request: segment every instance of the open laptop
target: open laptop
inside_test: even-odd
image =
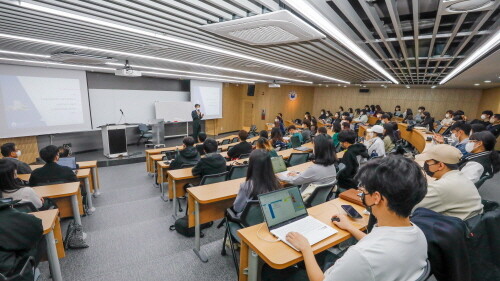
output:
[[[311,245],[313,245],[322,240],[337,233],[337,230],[326,224],[308,215],[308,214],[298,187],[291,187],[259,195],[258,197],[264,217],[270,232],[280,240],[296,250],[286,239],[286,235],[290,232],[297,232],[305,236]]]
[[[77,169],[76,158],[74,157],[65,157],[63,158],[59,158],[59,161],[58,159],[57,164],[71,168],[74,171],[78,170]]]
[[[272,157],[271,160],[273,168],[274,173],[276,174],[281,173],[287,171],[286,163],[282,157],[283,156],[279,156],[277,157]]]

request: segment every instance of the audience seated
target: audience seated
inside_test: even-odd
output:
[[[325,120],[326,118],[326,113],[325,109],[321,109],[320,114],[318,118],[320,120]]]
[[[450,128],[452,142],[449,144],[458,148],[463,155],[467,157],[468,153],[465,149],[465,147],[468,142],[469,136],[471,129],[471,125],[463,121],[459,121],[454,123]],[[434,140],[438,143],[446,143],[447,141],[440,135],[434,134]]]
[[[410,124],[414,124],[414,118],[412,109],[408,108],[407,109],[403,115],[404,115],[403,123],[406,123],[412,125]]]
[[[239,140],[240,138],[240,143],[237,144],[228,151],[227,154],[230,159],[236,159],[240,157],[240,155],[244,154],[248,154],[252,152],[252,145],[245,140],[248,138],[248,134],[245,130],[240,130],[238,134]]]
[[[298,131],[295,125],[290,125],[288,128],[288,132],[290,136],[290,137],[294,137],[294,136],[298,137],[301,143],[303,143],[303,137],[300,131]]]
[[[45,162],[44,166],[40,168],[34,170],[31,174],[29,182],[30,186],[35,186],[52,184],[59,183],[74,182],[78,181],[76,175],[71,168],[63,166],[58,165],[57,162],[59,159],[59,152],[57,147],[53,145],[50,145],[40,150],[40,156]]]
[[[382,114],[386,113],[382,110],[380,105],[375,105],[375,115]]]
[[[424,115],[423,115],[426,110],[427,109],[423,106],[419,106],[421,107],[418,107],[418,113],[414,116],[414,120],[418,123],[421,123],[423,121],[424,117]]]
[[[296,273],[293,280],[417,280],[424,273],[427,263],[427,241],[422,231],[416,225],[412,224],[409,217],[412,209],[424,196],[426,192],[426,181],[419,166],[411,160],[398,156],[391,156],[369,162],[360,169],[357,177],[360,183],[363,205],[377,218],[378,223],[369,234],[363,232],[344,215],[334,215],[339,220],[333,222],[336,226],[351,233],[359,243],[352,246],[329,268],[323,273],[324,264],[318,264],[308,240],[298,233],[290,232],[287,236],[286,240],[303,253],[306,272]]]
[[[333,124],[332,127],[333,132],[334,132],[332,136],[333,143],[334,147],[338,147],[339,143],[338,135],[342,130],[342,128],[340,124]]]
[[[30,202],[38,209],[42,208],[43,202],[43,198],[37,195],[35,191],[30,187],[26,187],[20,186],[16,179],[17,175],[16,171],[16,167],[14,163],[10,161],[4,159],[0,159],[0,198],[11,198],[14,200],[19,200],[22,202]]]
[[[325,135],[329,134],[327,132],[327,128],[325,127],[320,127],[320,129],[319,127],[316,135],[325,134]]]
[[[471,128],[470,135],[472,135],[474,133],[485,131],[486,131],[486,127],[482,124],[477,123],[475,124],[471,124]]]
[[[496,142],[495,136],[488,131],[481,131],[483,132],[472,133],[465,147],[466,151],[470,153],[470,154],[462,158],[459,164],[460,169],[464,176],[475,183],[481,178],[487,176],[497,173],[500,169],[500,156],[498,152],[494,150]]]
[[[250,154],[248,170],[245,182],[241,183],[237,196],[233,204],[233,210],[239,215],[244,209],[249,200],[257,200],[257,195],[279,189],[281,186],[277,178],[274,173],[270,157],[268,151],[257,149]]]
[[[311,136],[313,136],[317,134],[318,125],[317,124],[317,120],[314,116],[313,119],[311,121],[311,126],[310,128],[311,132]]]
[[[487,126],[490,124],[490,120],[493,115],[493,112],[490,110],[486,110],[484,111],[483,111],[480,117],[480,120],[476,119],[471,121],[470,124],[481,124],[485,126]]]
[[[313,151],[315,158],[312,165],[304,171],[299,173],[294,172],[290,172],[284,176],[280,177],[280,179],[291,185],[301,185],[301,191],[304,198],[308,196],[315,190],[307,188],[310,184],[314,184],[318,185],[332,182],[336,176],[336,169],[337,157],[332,145],[332,141],[328,135],[319,135],[314,138],[314,146]]]
[[[205,132],[201,132],[198,134],[198,138],[200,142],[200,143],[204,143],[204,142],[207,138],[207,134]]]
[[[15,144],[13,143],[6,143],[1,146],[0,150],[4,160],[13,162],[16,166],[17,168],[17,172],[20,174],[29,174],[33,171],[32,170],[29,165],[17,159],[21,156],[21,150],[17,148]]]
[[[270,157],[278,157],[278,155],[276,151],[273,148],[268,139],[262,137],[258,139],[256,145],[256,149],[261,149],[266,151],[269,153]]]
[[[183,165],[194,165],[198,163],[200,159],[200,155],[197,150],[194,146],[195,142],[194,138],[190,137],[185,137],[183,140],[183,149],[179,151],[174,159],[170,164],[170,168],[168,168],[172,170],[176,169],[180,169]]]
[[[259,137],[263,137],[263,138],[267,139],[269,138],[268,131],[266,130],[261,130],[259,133]]]
[[[338,139],[340,143],[344,149],[346,149],[344,154],[340,161],[340,163],[346,166],[338,172],[337,177],[339,187],[344,189],[357,188],[358,185],[354,178],[358,170],[360,164],[363,160],[367,160],[369,157],[367,149],[365,145],[359,143],[355,143],[357,137],[355,131],[343,131],[339,133]]]
[[[398,105],[396,105],[394,110],[393,114],[395,117],[399,117],[402,118],[403,116],[403,112],[401,111],[401,107]]]
[[[440,124],[443,126],[448,126],[452,125],[453,121],[453,111],[451,110],[447,110],[445,114],[445,118],[441,120]]]
[[[418,126],[426,127],[429,131],[434,131],[434,119],[428,111],[425,111],[422,116],[423,119],[421,123],[418,124]]]
[[[359,123],[366,123],[368,122],[368,118],[366,109],[362,109],[360,112],[360,115],[353,119],[355,120],[352,121]]]
[[[204,157],[202,157],[199,161],[192,169],[192,173],[193,175],[202,177],[206,175],[218,174],[226,171],[226,161],[224,157],[217,152],[218,144],[217,146],[217,141],[211,138],[207,138],[204,142],[202,146],[205,153]]]
[[[416,161],[424,161],[424,170],[428,176],[435,178],[435,181],[429,180],[428,183],[427,193],[424,198],[415,208],[423,207],[448,216],[453,216],[465,220],[469,219],[477,215],[482,213],[483,209],[480,196],[476,187],[463,173],[458,170],[458,165],[460,161],[461,155],[460,151],[455,147],[445,144],[441,144],[430,147],[416,157]]]
[[[377,117],[377,121],[376,121],[375,125],[381,125],[382,123],[382,116],[385,114],[381,112],[378,112],[374,115]]]
[[[492,133],[495,137],[495,138],[499,138],[497,137],[500,136],[500,114],[494,114],[490,119],[490,124],[488,125],[486,129]]]
[[[311,122],[308,120],[304,120],[303,124],[302,125],[302,132],[301,132],[304,142],[310,141],[312,133],[310,127],[311,129]]]
[[[385,146],[383,139],[383,133],[384,129],[381,125],[376,125],[371,128],[367,129],[366,139],[364,143],[368,150],[368,154],[369,154],[371,158],[376,157],[382,157],[386,155]]]
[[[384,148],[387,154],[393,151],[395,147],[397,140],[395,136],[394,130],[394,126],[390,121],[389,123],[385,123],[383,126],[383,136]]]
[[[70,156],[70,151],[67,147],[61,146],[59,147],[58,148],[59,157],[61,158],[65,158]]]
[[[278,129],[280,128],[272,128],[271,133],[271,145],[275,148],[284,149],[288,146],[287,145],[284,140],[281,131]]]

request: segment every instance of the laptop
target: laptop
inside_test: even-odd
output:
[[[302,146],[294,148],[294,150],[305,152],[307,151],[311,151],[314,150],[310,148],[305,146]]]
[[[305,236],[311,246],[337,233],[337,230],[326,224],[308,215],[307,210],[304,204],[300,191],[298,187],[291,187],[264,194],[258,195],[259,200],[262,212],[270,232],[279,239],[297,251],[299,251],[286,240],[286,235],[290,232],[297,232]]]
[[[77,170],[76,158],[74,157],[66,157],[62,158],[59,158],[57,164],[71,168],[73,171]]]
[[[283,156],[279,156],[277,157],[272,157],[271,160],[273,168],[274,173],[276,174],[281,173],[287,171],[286,163],[282,157]]]

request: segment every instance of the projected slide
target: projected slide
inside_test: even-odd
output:
[[[201,111],[205,114],[204,119],[211,119],[222,118],[222,83],[218,82],[211,82],[205,81],[191,80],[190,84],[191,94],[191,100],[193,107],[196,103],[201,105]]]
[[[10,137],[38,135],[88,130],[90,129],[90,118],[85,71],[80,71],[21,66],[8,66],[0,65],[0,137]]]

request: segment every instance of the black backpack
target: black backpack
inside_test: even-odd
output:
[[[180,234],[187,237],[194,237],[195,235],[195,227],[188,228],[188,217],[187,215],[183,217],[176,220],[174,224],[169,227],[170,231],[174,231],[175,230]],[[209,223],[201,224],[201,226],[200,224],[201,230],[211,227],[213,224],[213,222],[207,222]],[[200,233],[200,238],[204,237],[204,233]]]

